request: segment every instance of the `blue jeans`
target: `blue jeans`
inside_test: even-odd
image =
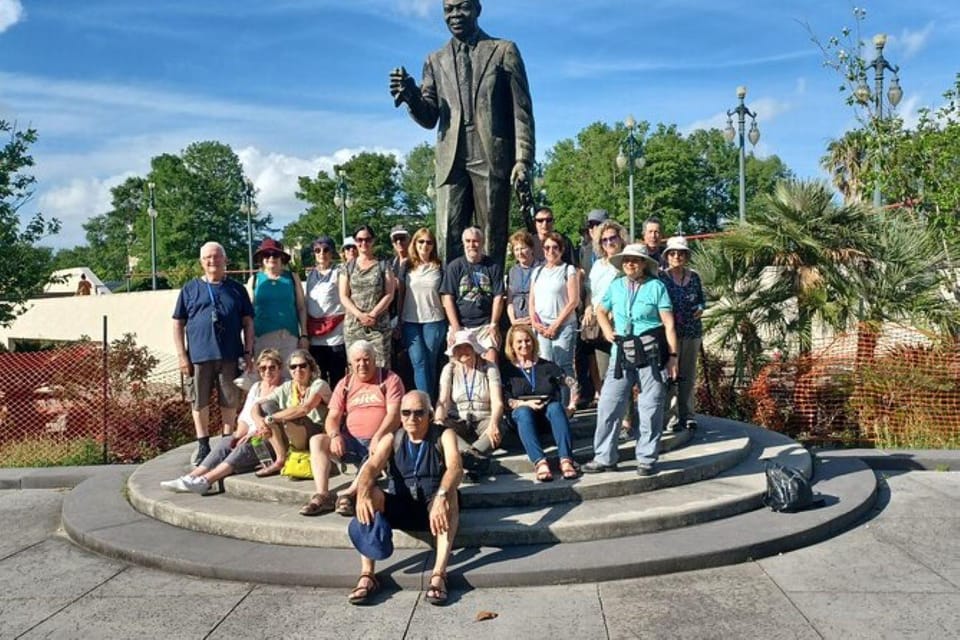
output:
[[[576,323],[565,324],[553,339],[549,339],[541,335],[537,335],[538,344],[540,357],[555,363],[560,367],[566,376],[575,377],[574,362],[576,339]],[[570,397],[570,389],[565,385],[561,385],[561,400],[566,407],[569,403]]]
[[[551,401],[542,412],[535,412],[529,407],[518,407],[512,411],[512,418],[517,427],[518,433],[528,458],[534,464],[545,458],[544,452],[539,440],[537,429],[537,423],[546,420],[549,424],[558,450],[559,458],[572,458],[571,434],[568,418],[562,404],[557,401]]]
[[[654,379],[651,367],[623,371],[623,377],[618,380],[614,377],[615,368],[612,363],[603,382],[597,412],[597,424],[594,441],[594,460],[605,465],[617,464],[618,453],[617,448],[620,423],[627,408],[634,384],[639,384],[641,390],[637,400],[637,412],[634,416],[633,430],[638,432],[635,455],[637,462],[651,464],[657,460],[659,442],[662,429],[662,414],[667,385]],[[665,379],[665,373],[661,371],[661,380]]]
[[[438,375],[437,368],[446,343],[447,323],[444,319],[436,322],[422,323],[403,322],[402,327],[402,337],[403,345],[408,351],[414,375],[414,382],[417,389],[428,393],[435,405],[438,394],[437,383]]]

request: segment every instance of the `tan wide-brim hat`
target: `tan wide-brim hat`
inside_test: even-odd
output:
[[[456,347],[466,344],[470,345],[476,354],[483,355],[485,351],[484,347],[479,343],[473,331],[467,330],[461,330],[455,333],[453,344],[446,350],[446,355],[452,358]]]
[[[673,236],[668,239],[662,254],[666,255],[668,252],[675,251],[680,251],[690,253],[690,249],[687,240],[684,236]]]
[[[623,251],[610,257],[609,261],[612,266],[621,271],[624,258],[631,257],[640,258],[644,260],[646,272],[655,279],[658,275],[659,269],[659,263],[649,255],[647,247],[643,244],[630,244],[625,247]]]

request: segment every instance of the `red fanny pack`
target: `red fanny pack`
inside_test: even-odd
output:
[[[310,337],[320,337],[331,332],[344,321],[345,314],[331,316],[327,316],[319,318],[308,317],[307,322],[307,332]]]

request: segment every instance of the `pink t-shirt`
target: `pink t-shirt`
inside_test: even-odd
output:
[[[339,381],[331,397],[330,406],[332,411],[346,412],[346,426],[351,435],[359,439],[370,439],[375,434],[387,412],[387,405],[391,403],[399,404],[404,393],[404,388],[399,376],[392,372],[387,372],[384,379],[383,369],[379,369],[373,382],[365,383],[355,379],[352,373]],[[346,394],[346,403],[343,402]]]

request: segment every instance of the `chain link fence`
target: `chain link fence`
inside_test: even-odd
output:
[[[906,326],[886,325],[880,330],[863,324],[859,329],[817,342],[809,353],[791,358],[772,357],[741,384],[735,383],[729,365],[707,352],[701,360],[701,380],[698,391],[701,412],[726,415],[771,428],[808,443],[923,448],[960,447],[960,351],[956,337],[925,334]]]
[[[106,340],[106,326],[103,341],[82,341],[40,351],[17,353],[0,353],[0,466],[42,466],[140,462],[193,439],[194,433],[189,404],[184,399],[176,357],[153,355],[146,347],[137,346],[134,335],[127,334],[111,342]]]

